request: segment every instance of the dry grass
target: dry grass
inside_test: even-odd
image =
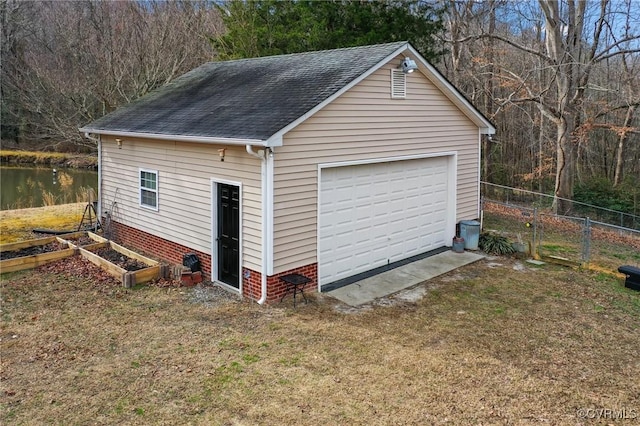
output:
[[[0,158],[2,158],[4,162],[31,163],[38,164],[48,163],[62,160],[68,157],[69,155],[64,153],[54,152],[29,151],[11,150],[0,150]]]
[[[552,266],[523,270],[510,259],[485,260],[438,278],[412,290],[425,296],[411,302],[410,291],[361,309],[347,309],[327,296],[317,295],[312,302],[293,311],[290,300],[264,308],[250,302],[220,298],[213,288],[175,289],[143,287],[132,290],[70,274],[31,271],[2,277],[2,409],[1,424],[204,424],[208,425],[301,424],[558,424],[599,424],[596,420],[576,418],[577,409],[627,409],[627,416],[640,415],[640,357],[640,294],[623,288],[621,282],[605,275],[583,273]]]
[[[0,160],[3,164],[29,164],[74,167],[93,167],[97,166],[97,156],[93,155],[52,152],[32,151],[6,150],[0,150]]]
[[[59,230],[75,230],[80,222],[86,203],[76,203],[71,204],[12,210],[0,210],[0,244],[4,244],[18,241],[33,238],[32,229],[37,228],[47,228]]]

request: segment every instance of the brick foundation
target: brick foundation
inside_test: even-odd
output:
[[[203,273],[203,278],[207,280],[211,278],[211,259],[210,255],[128,226],[114,221],[112,225],[114,241],[149,254],[171,263],[181,265],[185,253],[195,253],[200,261]],[[292,273],[299,273],[313,280],[305,286],[305,290],[315,292],[317,288],[317,264],[315,263],[283,272],[267,277],[267,302],[279,301],[285,293],[287,287],[278,277]],[[247,268],[243,268],[243,296],[253,300],[259,300],[261,296],[261,273]]]
[[[267,302],[279,301],[286,292],[286,286],[279,278],[287,274],[296,273],[303,275],[311,279],[311,282],[305,285],[304,289],[313,292],[317,291],[317,264],[314,263],[283,272],[267,277]],[[243,267],[243,296],[255,300],[259,300],[261,296],[261,273]],[[248,272],[250,278],[245,278]]]
[[[195,253],[200,261],[204,279],[210,279],[211,275],[211,257],[210,255],[176,243],[172,242],[129,226],[116,222],[112,222],[113,238],[116,242],[152,255],[173,264],[182,265],[184,254],[191,253]]]

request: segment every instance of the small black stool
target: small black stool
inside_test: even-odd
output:
[[[291,273],[280,277],[280,279],[286,284],[286,289],[284,294],[281,299],[281,303],[285,296],[293,289],[294,309],[296,305],[296,294],[299,292],[303,297],[306,305],[307,301],[306,297],[303,291],[305,285],[313,280],[303,275],[295,273]]]

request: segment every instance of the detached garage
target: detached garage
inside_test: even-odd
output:
[[[100,211],[112,225],[114,239],[179,264],[186,252],[196,252],[209,279],[260,302],[279,299],[285,290],[281,277],[295,272],[307,276],[319,291],[340,285],[369,272],[450,245],[457,221],[479,217],[479,151],[481,135],[494,133],[494,127],[407,42],[205,64],[152,93],[80,129],[89,137],[99,140],[100,162]]]

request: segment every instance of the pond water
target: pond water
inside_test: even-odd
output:
[[[47,205],[72,203],[89,201],[89,197],[92,193],[92,200],[96,200],[97,186],[97,171],[80,169],[63,169],[44,167],[0,166],[0,209],[4,210],[44,206]]]

